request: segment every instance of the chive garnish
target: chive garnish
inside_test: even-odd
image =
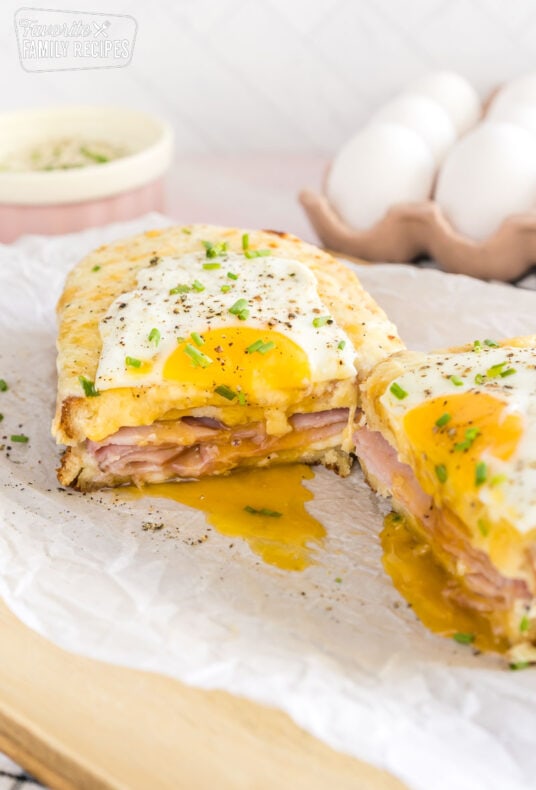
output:
[[[473,344],[473,351],[478,352],[480,352],[482,349],[482,344],[480,340],[475,340]]]
[[[249,311],[247,308],[248,304],[246,299],[242,298],[234,303],[229,309],[229,313],[237,316],[241,320],[245,320],[249,315]]]
[[[233,400],[237,397],[237,393],[235,393],[232,389],[225,385],[220,385],[213,390],[222,397],[228,400]]]
[[[479,373],[475,375],[475,379],[474,380],[477,385],[482,385],[484,382],[484,378],[483,374]]]
[[[197,292],[201,292],[205,290],[205,286],[200,282],[196,279],[192,284],[192,286],[193,290]]]
[[[249,234],[245,232],[242,236],[242,248],[244,251],[248,250],[249,246]]]
[[[93,266],[91,271],[94,272],[100,271],[101,267],[100,265],[96,265],[94,266]]]
[[[0,379],[0,392],[5,392],[8,390],[8,386],[7,382],[3,379]]]
[[[313,326],[317,328],[321,327],[329,323],[332,323],[332,320],[331,316],[327,315],[328,316],[319,316],[314,318],[312,322]]]
[[[29,437],[23,434],[15,434],[10,436],[10,440],[15,443],[28,443],[29,439]]]
[[[223,293],[227,293],[230,291],[231,287],[230,285],[225,285],[221,286],[221,292]]]
[[[83,376],[79,376],[79,381],[84,391],[85,397],[95,397],[100,394],[96,388],[94,382]]]
[[[481,461],[476,464],[475,471],[475,486],[481,486],[487,480],[488,471],[486,463]]]
[[[447,413],[445,413],[442,415],[436,420],[435,425],[440,428],[445,426],[451,419],[451,415]]]
[[[453,635],[453,640],[460,644],[468,645],[473,643],[475,639],[475,635],[471,633],[466,633],[458,632]]]
[[[514,671],[525,669],[529,667],[531,662],[527,661],[517,661],[519,662],[514,662],[509,664],[509,668]]]
[[[346,343],[347,342],[343,340],[338,343],[337,348],[339,350],[344,350]]]
[[[148,341],[154,343],[157,347],[161,339],[161,336],[160,331],[156,328],[152,328],[148,336]]]
[[[223,254],[227,251],[227,242],[218,242],[214,243],[209,241],[202,241],[202,245],[205,247],[206,253],[206,258],[214,258],[219,256]]]
[[[263,340],[259,339],[246,348],[246,353],[251,354],[259,350],[259,349],[263,344]]]
[[[472,427],[467,429],[465,433],[465,437],[464,441],[456,443],[454,446],[454,451],[467,451],[471,447],[478,435],[480,435],[480,431],[477,427]]]
[[[482,519],[478,519],[477,524],[479,530],[483,537],[487,537],[489,533],[489,527],[486,522]]]
[[[450,380],[453,385],[458,386],[462,386],[464,382],[461,378],[455,375],[451,375],[449,380]]]
[[[140,368],[142,363],[140,359],[134,358],[130,356],[125,357],[125,362],[126,366],[136,368]]]
[[[504,474],[498,474],[493,476],[490,480],[490,486],[495,487],[493,486],[499,485],[506,482],[508,477]]]
[[[237,396],[239,404],[242,406],[246,405],[246,399],[244,393],[241,391],[239,391]]]
[[[204,340],[200,334],[196,332],[191,332],[191,337],[194,342],[197,346],[201,346],[203,345],[205,341]]]
[[[342,579],[341,577],[337,577],[334,579],[335,583],[340,584],[342,583]]]
[[[238,275],[234,273],[229,271],[228,273],[227,271],[227,278],[231,279],[232,280],[236,280],[238,279]]]
[[[499,347],[499,344],[493,340],[491,339],[486,339],[483,341],[486,346],[491,347]]]
[[[0,413],[0,422],[2,422],[4,418],[4,415]]]
[[[506,368],[508,369],[501,371],[500,375],[502,378],[507,377],[516,373],[516,370],[513,368]]]
[[[253,259],[254,258],[270,256],[272,254],[271,250],[263,249],[256,250],[252,250],[246,249],[244,252],[245,257],[249,259]]]
[[[190,344],[187,344],[184,349],[184,353],[188,355],[192,361],[195,367],[200,367],[205,368],[212,364],[213,360],[208,356]]]
[[[269,351],[275,348],[275,344],[273,341],[269,341],[265,343],[258,349],[258,352],[264,355],[265,354]]]
[[[402,400],[408,396],[408,392],[403,389],[396,381],[390,387],[390,391],[397,399]]]
[[[258,509],[248,505],[244,507],[244,511],[245,511],[253,515],[258,515],[270,517],[281,517],[283,514],[280,512],[268,509],[269,508],[262,508]]]
[[[438,479],[441,483],[446,483],[448,476],[447,468],[444,464],[440,464],[435,466],[435,472]]]
[[[181,227],[181,232],[186,235],[190,235],[192,234],[192,230],[191,229],[187,227],[183,227],[182,229]]]
[[[495,378],[501,375],[503,369],[508,362],[505,361],[492,366],[486,371],[486,376],[490,378]]]
[[[529,619],[527,615],[525,613],[521,619],[519,626],[519,631],[522,633],[528,631],[530,623]]]
[[[216,262],[212,263],[204,263],[202,268],[205,270],[216,270],[221,268],[221,264]]]
[[[169,295],[172,295],[186,293],[190,292],[191,290],[190,286],[189,286],[185,284],[180,284],[175,287],[171,289],[170,288]]]

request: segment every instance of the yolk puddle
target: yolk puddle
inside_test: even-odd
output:
[[[493,633],[489,622],[483,615],[466,609],[445,597],[443,592],[449,582],[449,577],[445,570],[436,562],[432,554],[407,525],[403,518],[391,512],[385,519],[381,537],[383,552],[383,564],[395,587],[412,606],[415,613],[427,628],[439,635],[452,638],[455,634],[474,635],[473,646],[485,651],[505,652],[508,646],[505,640]]]
[[[266,562],[285,570],[301,571],[313,562],[311,543],[319,544],[327,533],[320,522],[308,513],[304,504],[313,499],[313,494],[303,485],[303,481],[314,477],[313,471],[307,466],[299,464],[262,469],[240,470],[228,476],[206,478],[201,481],[158,484],[147,486],[139,492],[139,496],[164,497],[204,512],[208,523],[215,527],[220,533],[229,537],[244,539],[253,551]]]

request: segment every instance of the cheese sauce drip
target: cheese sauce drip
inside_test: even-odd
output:
[[[270,256],[249,259],[243,255],[225,252],[209,258],[203,252],[177,257],[154,258],[151,265],[138,272],[137,288],[115,300],[99,326],[103,345],[95,383],[99,390],[117,387],[131,387],[177,381],[189,382],[199,387],[226,387],[254,401],[269,387],[281,389],[305,388],[313,384],[353,378],[355,374],[353,345],[343,329],[337,325],[318,295],[316,278],[308,267],[296,261]]]

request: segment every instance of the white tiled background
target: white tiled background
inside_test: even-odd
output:
[[[2,109],[68,101],[125,103],[160,112],[174,123],[179,152],[292,151],[330,153],[367,117],[368,112],[407,81],[429,69],[447,66],[466,74],[483,93],[502,80],[526,70],[536,70],[536,2],[532,0],[48,0],[44,2],[0,0],[0,105]],[[138,20],[138,34],[132,65],[122,69],[44,74],[26,73],[19,67],[13,23],[13,12],[23,5],[130,14]]]

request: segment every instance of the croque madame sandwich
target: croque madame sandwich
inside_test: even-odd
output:
[[[516,660],[535,659],[536,630],[536,335],[497,343],[488,339],[444,352],[426,354],[403,351],[378,364],[362,386],[362,403],[368,425],[357,432],[357,453],[370,483],[382,494],[388,496],[409,530],[425,545],[448,576],[442,595],[485,617],[494,634],[506,640]]]
[[[58,308],[58,398],[53,433],[58,442],[67,446],[58,475],[60,482],[84,490],[129,483],[142,484],[223,474],[237,467],[294,462],[322,463],[344,475],[350,470],[355,425],[359,415],[358,377],[367,374],[379,360],[403,347],[395,329],[349,269],[324,252],[289,235],[269,231],[253,232],[202,225],[153,231],[96,250],[75,267],[68,277]]]

